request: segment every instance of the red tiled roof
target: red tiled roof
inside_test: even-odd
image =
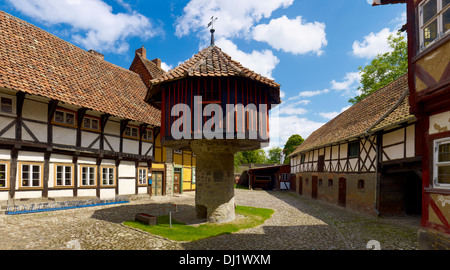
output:
[[[354,138],[393,126],[397,124],[415,120],[415,117],[409,113],[408,93],[408,77],[405,75],[390,84],[368,96],[334,118],[311,134],[290,156],[296,155],[302,152],[322,147],[327,145]]]
[[[0,10],[0,87],[42,96],[74,105],[102,112],[115,116],[156,126],[160,126],[160,111],[143,101],[148,90],[138,74],[107,62],[86,51],[79,48],[47,32]]]
[[[154,85],[157,85],[164,82],[172,81],[187,77],[217,77],[236,76],[245,77],[268,85],[275,88],[279,88],[281,86],[273,81],[243,66],[238,62],[233,60],[230,56],[223,52],[219,47],[213,45],[204,49],[187,61],[182,64],[150,82]]]

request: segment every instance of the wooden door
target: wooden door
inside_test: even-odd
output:
[[[174,179],[173,192],[176,193],[180,193],[181,174],[180,172],[174,172]]]
[[[152,194],[156,196],[160,196],[163,195],[163,174],[165,173],[158,171],[154,171],[153,173],[152,190]]]
[[[317,176],[312,176],[312,197],[313,199],[317,199],[318,187],[318,180]]]
[[[298,192],[299,195],[302,195],[303,184],[303,180],[302,177],[299,177],[299,181]]]
[[[346,205],[346,179],[342,177],[340,178],[339,179],[339,183],[338,200],[338,204],[345,207]]]

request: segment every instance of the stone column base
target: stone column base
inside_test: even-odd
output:
[[[237,145],[232,141],[220,140],[196,140],[191,142],[191,147],[196,156],[196,192],[195,201],[197,218],[202,219],[207,219],[208,222],[215,223],[223,223],[235,220],[234,180],[234,155],[239,149]]]

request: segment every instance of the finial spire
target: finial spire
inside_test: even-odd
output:
[[[207,28],[211,27],[210,31],[211,33],[211,46],[214,46],[215,45],[214,38],[214,34],[215,30],[213,25],[214,23],[218,18],[213,16],[212,16],[210,20],[212,20],[208,23]]]

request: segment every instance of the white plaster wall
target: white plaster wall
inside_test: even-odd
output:
[[[30,129],[33,135],[37,138],[39,142],[47,142],[47,125],[38,123],[31,122],[24,120],[24,124]],[[22,139],[26,141],[34,141],[30,134],[28,132],[23,126],[22,129]]]
[[[382,144],[383,146],[392,144],[396,143],[401,142],[404,140],[404,129],[400,129],[398,130],[384,134],[383,135],[383,142]]]
[[[0,201],[4,201],[8,200],[9,196],[8,197],[9,192],[7,191],[0,191]]]
[[[7,117],[0,115],[0,130],[1,130],[12,122],[15,121],[13,118]],[[9,129],[3,134],[2,134],[1,138],[5,138],[14,139],[15,137],[15,125],[14,125]]]
[[[96,197],[96,189],[94,188],[90,189],[78,189],[77,193],[78,195],[76,196],[81,197]]]
[[[10,160],[11,158],[11,150],[6,150],[0,149],[0,160]]]
[[[24,199],[37,198],[41,198],[42,196],[42,191],[38,190],[40,191],[16,191],[14,195],[14,198],[17,199]]]
[[[57,154],[52,154],[50,158],[50,162],[53,163],[67,163],[72,164],[73,160],[72,156],[69,156]]]
[[[135,163],[133,162],[122,161],[120,164],[118,169],[119,177],[136,177],[136,172]]]
[[[57,144],[68,145],[75,145],[76,139],[76,129],[65,128],[58,126],[54,125],[53,128],[53,142]]]
[[[152,143],[142,142],[142,154],[144,155],[147,151],[153,147],[153,144]],[[147,155],[147,156],[151,156],[153,155],[153,151],[151,150],[150,150]]]
[[[415,125],[411,125],[406,128],[407,135],[406,146],[406,157],[414,157],[415,155]]]
[[[148,188],[146,187],[138,187],[138,194],[147,194]]]
[[[131,140],[123,138],[123,152],[126,153],[137,154],[139,153],[138,148],[139,150],[139,142],[135,140]]]
[[[341,144],[340,147],[340,152],[339,150],[340,157],[339,155],[340,159],[342,159],[347,158],[348,146],[348,145],[346,142],[345,144]]]
[[[62,189],[60,190],[49,190],[48,192],[48,196],[51,197],[55,198],[60,197],[73,197],[73,189]]]
[[[109,199],[114,198],[116,197],[115,190],[114,188],[109,188],[107,189],[101,189],[100,192],[100,199]]]
[[[81,146],[86,148],[100,136],[100,134],[98,133],[82,131],[81,142]],[[90,147],[93,149],[99,149],[100,147],[100,140],[96,140],[98,141],[92,146]]]
[[[438,114],[429,116],[429,134],[433,134],[442,132],[446,131],[450,131],[450,111],[449,111]]]
[[[18,161],[22,161],[39,162],[44,162],[44,153],[37,152],[19,151],[18,157]]]
[[[121,179],[120,176],[118,181],[119,185],[119,189],[118,191],[119,195],[126,195],[135,194],[135,179]]]
[[[106,140],[107,140],[113,149],[110,149],[109,145],[105,142],[104,145],[104,149],[107,150],[118,152],[119,152],[120,146],[120,138],[118,137],[116,137],[105,135]]]
[[[120,136],[120,124],[121,123],[110,120],[109,120],[105,126],[104,134],[110,134]]]
[[[392,147],[383,148],[384,151],[388,156],[391,160],[396,159],[402,159],[404,156],[404,144],[398,144],[400,145],[390,146]],[[386,156],[383,153],[383,161],[384,161],[388,160]]]
[[[23,118],[31,119],[40,121],[47,122],[47,118],[48,104],[28,99],[25,99],[23,106],[22,113]]]

